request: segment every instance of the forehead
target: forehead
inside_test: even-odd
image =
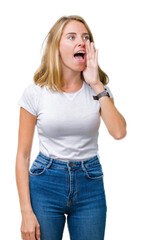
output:
[[[63,34],[66,34],[70,32],[81,33],[88,33],[88,31],[84,24],[81,22],[74,20],[72,20],[68,22],[65,26],[63,32]]]

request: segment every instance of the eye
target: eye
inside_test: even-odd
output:
[[[90,37],[87,35],[83,37],[84,40],[88,40],[89,39],[90,41]]]
[[[74,38],[74,36],[70,36],[69,39],[73,40]]]

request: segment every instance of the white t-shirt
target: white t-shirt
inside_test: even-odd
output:
[[[31,84],[24,90],[23,94],[17,104],[22,107],[32,114],[37,116],[37,128],[39,140],[39,151],[45,155],[51,158],[63,161],[83,161],[93,157],[98,154],[98,132],[100,124],[100,116],[99,112],[100,108],[100,104],[99,101],[93,99],[93,95],[96,95],[93,89],[84,81],[83,82],[82,88],[74,93],[67,93],[53,92],[46,86],[41,88],[40,85]],[[106,86],[111,98],[114,98],[109,88]]]

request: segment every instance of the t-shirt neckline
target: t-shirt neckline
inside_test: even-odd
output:
[[[84,87],[84,79],[83,82],[82,86],[78,91],[74,92],[62,92],[66,95],[73,95],[79,93],[81,90],[82,92],[82,90]]]

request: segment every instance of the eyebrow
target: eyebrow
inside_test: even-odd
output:
[[[74,32],[69,32],[71,33],[67,33],[66,35],[73,34],[78,34]],[[88,33],[84,33],[81,35],[91,35]]]

